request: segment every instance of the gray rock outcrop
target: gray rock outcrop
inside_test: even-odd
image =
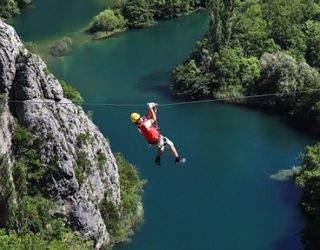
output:
[[[115,160],[108,143],[102,134],[87,116],[80,106],[74,104],[64,97],[62,88],[57,79],[46,70],[46,65],[39,57],[28,52],[24,47],[14,29],[0,20],[0,95],[6,100],[1,103],[0,122],[0,154],[11,155],[12,147],[11,142],[12,132],[10,127],[14,119],[28,129],[35,137],[46,141],[41,147],[42,161],[48,165],[54,165],[58,172],[51,177],[51,183],[47,188],[47,195],[59,205],[59,209],[55,213],[64,218],[66,223],[85,236],[95,241],[97,248],[109,240],[109,235],[98,207],[99,202],[104,198],[116,205],[120,205],[120,190],[118,170]],[[79,168],[79,153],[87,159],[84,168],[80,169],[83,176],[83,181],[77,177],[76,169]],[[99,155],[104,155],[105,161],[99,161]],[[81,136],[86,139],[78,141]]]

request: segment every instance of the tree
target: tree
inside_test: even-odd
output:
[[[20,9],[24,8],[33,1],[31,0],[0,0],[0,17],[5,18],[9,18],[20,13]]]
[[[234,49],[227,47],[222,49],[219,52],[214,54],[213,67],[213,71],[214,77],[217,81],[217,85],[213,87],[215,88],[213,89],[217,89],[223,86],[234,85],[241,85],[239,71],[240,73],[240,68],[241,60],[243,52],[241,48]]]
[[[155,22],[153,18],[153,12],[151,9],[150,3],[146,0],[128,0],[126,4],[124,4],[123,9],[123,14],[126,19],[128,19],[128,26],[131,28],[141,28],[149,26],[155,23]]]
[[[118,29],[123,29],[125,26],[125,21],[122,15],[120,14],[115,14],[113,10],[107,9],[106,9],[93,18],[93,22],[90,29],[91,32],[103,31],[108,32]]]
[[[212,78],[211,74],[207,74],[201,71],[194,60],[190,60],[184,64],[178,66],[173,72],[173,83],[171,87],[175,92],[178,97],[196,99],[207,97],[211,94],[211,86]]]
[[[261,76],[260,80],[256,82],[252,91],[256,94],[264,94],[268,93],[277,94],[279,96],[269,97],[266,99],[262,99],[257,103],[255,105],[266,107],[282,112],[288,113],[293,117],[308,124],[309,128],[319,123],[320,121],[320,111],[319,106],[320,94],[312,90],[320,88],[320,77],[319,73],[304,62],[298,62],[290,56],[280,52],[272,54],[266,53],[260,58]]]
[[[190,7],[191,9],[189,0],[153,0],[153,7],[155,11],[155,17],[159,19],[166,19],[176,17],[184,14],[190,11]]]
[[[306,59],[309,64],[314,67],[320,68],[320,22],[316,21],[307,21],[306,24],[306,30],[307,44]]]
[[[232,30],[232,18],[235,12],[235,9],[237,4],[237,0],[209,0],[207,4],[209,11],[209,39],[211,43],[211,49],[210,47],[211,52],[218,52],[224,47],[228,45],[230,38]]]
[[[236,46],[242,46],[244,53],[244,55],[249,56],[249,55],[260,56],[265,52],[271,52],[277,49],[274,40],[268,37],[267,23],[263,16],[261,6],[257,0],[249,0],[241,3],[239,7],[239,11],[236,12],[234,19],[234,23],[232,33],[232,43]]]
[[[20,12],[17,2],[13,0],[1,0],[0,3],[0,17],[6,18],[10,18],[11,16],[19,14]]]
[[[257,80],[260,79],[260,66],[258,58],[254,57],[250,57],[246,58],[247,57],[243,57],[241,58],[239,75],[241,84],[244,88],[245,89],[247,94],[250,94],[250,91],[254,88],[254,84],[255,86]]]
[[[305,249],[320,249],[320,243],[319,239],[320,229],[319,225],[320,217],[320,181],[319,183],[320,175],[320,143],[315,144],[317,145],[311,146],[307,146],[304,153],[301,157],[302,163],[301,165],[302,169],[301,173],[296,176],[295,181],[299,187],[303,188],[303,192],[301,201],[301,205],[304,211],[307,216],[308,220],[302,232],[302,239]]]
[[[306,38],[304,33],[302,29],[302,24],[315,15],[314,4],[314,0],[294,0],[290,1],[282,0],[262,0],[262,8],[264,15],[264,17],[268,24],[268,28],[270,35],[275,41],[278,44],[285,50],[291,50],[291,54],[301,56],[303,57],[306,49]]]
[[[235,99],[230,101],[242,102],[244,100],[235,100],[238,98],[243,97],[252,87],[255,83],[255,81],[259,78],[260,74],[259,62],[257,58],[253,57],[247,58],[243,56],[243,50],[239,48],[232,49],[232,48],[227,47],[222,49],[219,53],[215,53],[213,61],[213,71],[214,79],[212,89],[216,91],[215,97],[219,99]]]

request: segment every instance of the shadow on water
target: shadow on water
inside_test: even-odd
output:
[[[302,249],[301,246],[301,240],[299,240],[301,231],[302,229],[304,220],[302,212],[301,213],[298,209],[297,212],[291,216],[294,217],[294,222],[299,222],[301,223],[296,223],[288,226],[288,231],[287,236],[280,239],[275,242],[274,243],[274,249],[277,250],[282,250],[287,249],[294,250],[298,250]],[[289,181],[281,182],[280,188],[282,192],[282,199],[291,206],[298,206],[299,201],[301,196],[301,192],[298,191],[298,187],[296,186],[292,180]]]
[[[170,75],[170,71],[154,71],[149,74],[145,76],[141,77],[141,81],[139,83],[139,88],[144,92],[155,93],[161,95],[165,97],[172,96],[172,92],[169,87],[171,82]]]
[[[281,186],[280,187],[282,190],[282,197],[285,202],[289,204],[295,206],[299,206],[297,205],[300,199],[301,195],[301,193],[299,189],[295,184],[293,180],[288,180],[290,181],[286,181],[280,182]]]
[[[303,249],[298,246],[296,242],[296,235],[291,235],[291,236],[283,238],[277,241],[274,245],[274,249],[277,250],[284,250],[288,249],[293,250],[298,250]]]

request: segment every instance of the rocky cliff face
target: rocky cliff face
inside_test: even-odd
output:
[[[97,248],[104,242],[108,242],[109,236],[97,204],[104,198],[116,205],[120,205],[120,192],[118,170],[114,157],[106,140],[80,107],[64,97],[62,88],[56,78],[46,70],[46,66],[38,56],[32,54],[26,50],[12,27],[8,26],[0,20],[0,94],[5,101],[1,102],[0,117],[0,154],[8,154],[10,165],[14,162],[12,143],[12,124],[15,119],[30,131],[34,136],[44,142],[40,147],[42,160],[46,164],[55,166],[56,174],[50,176],[50,181],[46,188],[46,195],[58,204],[59,208],[55,213],[65,219],[66,223],[87,237],[95,240]],[[79,169],[79,158],[86,159]],[[99,161],[99,156],[103,155],[103,161]],[[80,181],[79,171],[81,175]]]

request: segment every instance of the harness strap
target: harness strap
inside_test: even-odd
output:
[[[159,138],[153,141],[148,141],[148,143],[152,145],[156,145],[160,143],[162,138],[163,140],[163,146],[167,146],[168,145],[166,137],[164,137],[160,135],[161,136],[157,137]]]
[[[160,143],[161,140],[161,136],[159,136],[156,140],[152,141],[148,141],[150,144],[155,145],[159,143]]]

